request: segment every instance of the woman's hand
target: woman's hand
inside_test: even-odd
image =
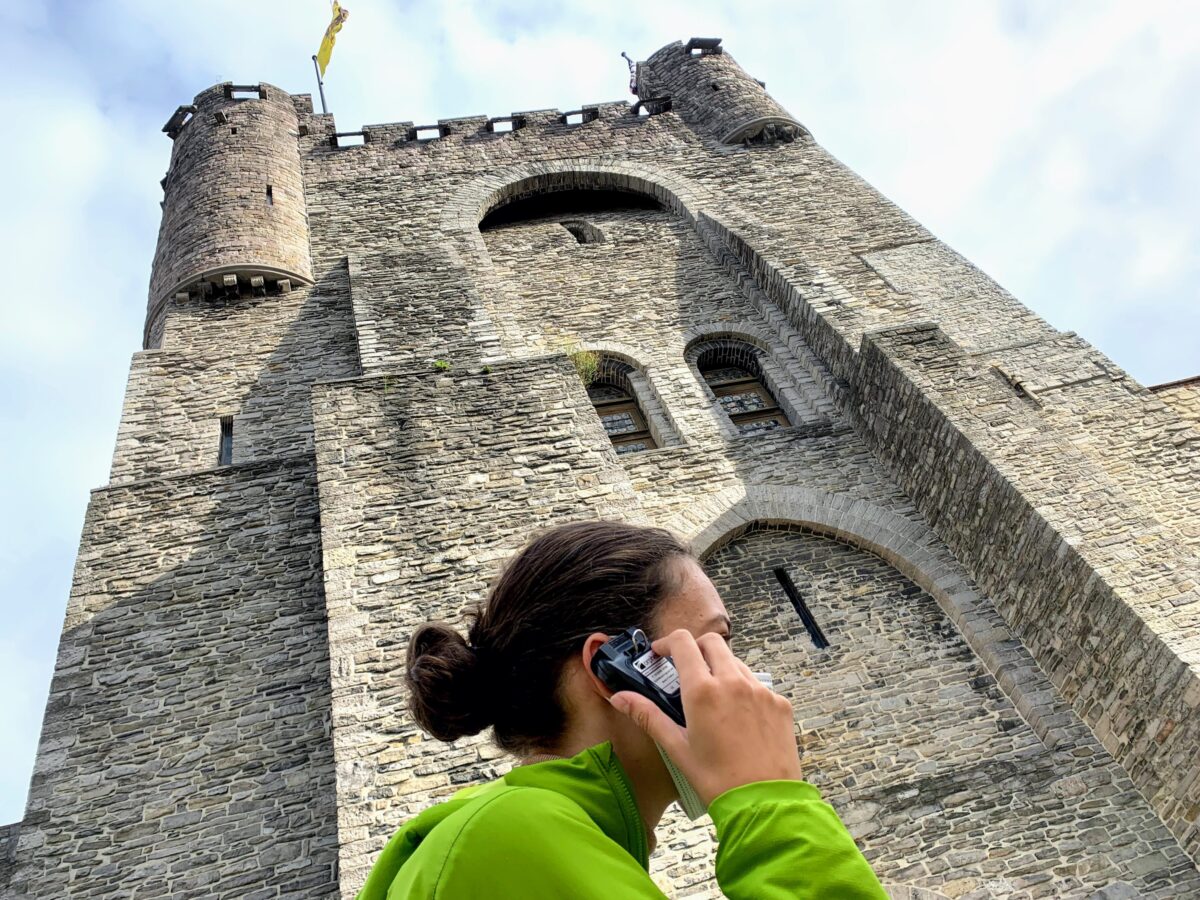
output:
[[[625,690],[609,698],[615,708],[628,715],[661,746],[686,777],[706,806],[727,790],[754,782],[779,779],[800,780],[802,775],[794,733],[793,714],[790,701],[761,684],[745,664],[736,658],[722,637],[712,632],[697,638],[682,628],[654,642],[653,649],[658,655],[671,657],[677,670],[687,728],[681,728],[647,698]]]

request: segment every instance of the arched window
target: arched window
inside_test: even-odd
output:
[[[595,377],[587,388],[588,395],[617,453],[622,454],[637,452],[658,447],[650,432],[648,421],[638,403],[628,377],[631,366],[609,357],[602,357]]]
[[[560,223],[565,229],[573,235],[579,244],[589,244],[602,243],[606,240],[602,231],[591,223],[581,220],[567,220]]]
[[[662,206],[657,199],[636,191],[579,189],[557,190],[550,189],[518,194],[491,210],[479,224],[480,231],[484,232],[507,225],[541,219],[557,219],[565,225],[578,223],[593,227],[578,217],[590,213],[602,213],[643,209],[662,210]]]
[[[697,368],[717,399],[722,409],[741,434],[753,434],[791,425],[763,378],[758,351],[751,345],[731,339],[719,339],[706,342],[694,350]]]

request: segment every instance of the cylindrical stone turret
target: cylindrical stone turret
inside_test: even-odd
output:
[[[637,67],[637,88],[640,99],[647,101],[669,96],[674,111],[698,134],[725,144],[789,141],[808,134],[806,129],[767,93],[764,86],[749,75],[720,47],[720,38],[693,38],[686,44],[676,42],[662,48]]]
[[[271,85],[236,86],[228,83],[212,87],[197,95],[192,107],[180,107],[163,129],[174,141],[169,169],[164,182],[163,213],[152,272],[146,328],[146,346],[157,346],[160,323],[168,302],[179,293],[198,296],[252,290],[260,293],[312,283],[308,226],[298,142],[298,119],[292,96]]]

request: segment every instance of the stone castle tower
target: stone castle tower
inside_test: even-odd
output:
[[[1200,897],[1200,381],[1147,390],[1075,334],[1053,329],[839,163],[712,39],[667,45],[636,68],[639,101],[338,131],[331,116],[271,85],[210,87],[170,118],[172,147],[142,351],[134,354],[109,482],[91,496],[24,820],[0,831],[0,894],[16,897],[352,897],[389,833],[420,808],[509,765],[483,738],[446,747],[422,734],[407,717],[400,676],[408,634],[429,617],[460,619],[506,558],[538,527],[599,515],[667,526],[692,540],[735,617],[736,648],[793,700],[807,773],[839,811],[895,898]],[[672,820],[653,863],[654,878],[671,896],[714,896],[708,824]]]

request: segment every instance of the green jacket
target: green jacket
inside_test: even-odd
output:
[[[357,900],[463,900],[479,898],[520,898],[524,900],[616,900],[665,897],[648,875],[648,841],[630,783],[609,743],[590,748],[571,758],[518,767],[497,781],[464,789],[445,802],[426,810],[402,827],[385,846]],[[718,796],[708,809],[717,831],[716,877],[728,900],[792,900],[796,898],[887,899],[878,881],[834,811],[809,783],[775,780],[741,786]]]

